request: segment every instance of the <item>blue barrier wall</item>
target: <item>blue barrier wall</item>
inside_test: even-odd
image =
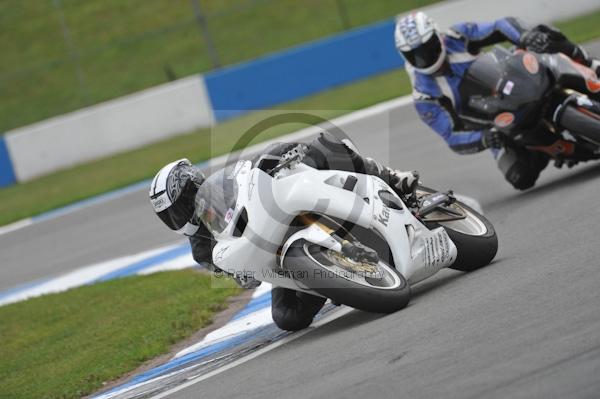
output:
[[[300,46],[268,56],[205,74],[205,81],[217,121],[228,119],[248,111],[265,108],[324,90],[342,84],[403,66],[403,59],[396,51],[394,41],[394,19],[386,21]]]
[[[0,187],[3,187],[14,184],[16,181],[12,163],[4,137],[0,136]]]

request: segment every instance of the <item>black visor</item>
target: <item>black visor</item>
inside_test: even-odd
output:
[[[194,215],[195,207],[194,200],[195,202],[195,195],[198,190],[198,188],[190,178],[183,188],[181,194],[171,206],[157,214],[162,221],[172,230],[178,230],[185,226],[185,224],[191,220]]]
[[[403,55],[410,64],[416,68],[422,69],[423,68],[427,68],[435,64],[441,55],[442,51],[442,45],[437,34],[433,34],[431,38],[416,48],[409,51],[402,51]]]

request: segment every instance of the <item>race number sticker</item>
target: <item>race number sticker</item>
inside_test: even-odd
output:
[[[514,84],[512,81],[508,80],[504,87],[502,92],[506,95],[510,95],[512,92],[514,85]]]

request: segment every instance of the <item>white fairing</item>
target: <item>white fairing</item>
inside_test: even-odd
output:
[[[294,241],[301,239],[318,244],[339,252],[341,247],[319,228],[312,226],[294,234],[284,243],[284,239],[292,220],[300,213],[313,212],[350,221],[365,228],[377,230],[389,244],[396,267],[411,284],[421,281],[453,263],[456,258],[457,250],[443,228],[429,230],[406,209],[398,210],[386,207],[377,194],[381,189],[393,193],[389,186],[377,177],[334,170],[319,170],[300,164],[274,178],[259,169],[253,168],[249,161],[241,161],[235,169],[238,191],[237,203],[227,226],[223,232],[215,236],[218,242],[213,251],[214,264],[225,271],[243,274],[251,273],[256,279],[292,289],[306,290],[289,277],[284,275],[278,261],[277,252],[283,255]],[[247,225],[241,237],[234,236],[233,231],[243,208],[247,213]],[[358,181],[353,191],[342,189],[343,183],[348,176],[356,177]]]

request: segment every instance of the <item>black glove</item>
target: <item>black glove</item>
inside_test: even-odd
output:
[[[499,149],[503,147],[504,143],[504,134],[493,128],[482,132],[481,138],[481,142],[484,148],[493,149]]]
[[[535,30],[530,31],[526,32],[521,36],[521,47],[534,52],[539,53],[543,53],[548,52],[548,48],[550,44],[550,38],[549,34]]]
[[[530,31],[524,33],[521,37],[521,46],[526,49],[538,53],[563,53],[578,62],[583,62],[588,59],[585,51],[570,41],[561,31],[554,27],[548,25],[540,24]]]

